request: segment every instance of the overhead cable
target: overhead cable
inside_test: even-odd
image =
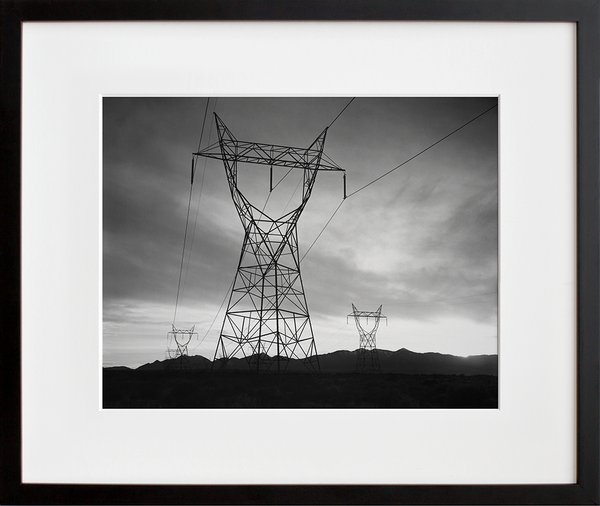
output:
[[[452,135],[465,127],[496,107],[497,107],[497,103],[495,105],[486,110],[462,125],[440,139],[426,148],[421,151],[408,159],[362,187],[346,196],[349,197],[355,194],[376,182],[419,156],[443,141]]]
[[[191,175],[191,180],[187,211],[186,220],[183,243],[182,253],[176,298],[173,321],[173,326],[175,326],[179,297],[180,299],[180,293],[183,269],[186,247],[190,212],[193,188],[194,175],[196,166],[194,158],[192,158]],[[205,110],[202,129],[199,144],[201,144],[208,107],[209,99],[207,99],[207,104]]]
[[[330,128],[341,115],[348,107],[354,100],[357,97],[353,97],[348,103],[336,117],[329,125],[328,128]]]
[[[498,105],[496,104],[489,108],[443,137],[403,162],[375,179],[367,184],[347,195],[345,195],[345,198],[349,198],[359,192],[408,163],[454,134],[490,111]],[[341,206],[344,201],[343,199],[311,245],[300,261],[304,259],[331,221]],[[352,99],[342,111],[343,112],[354,99]],[[341,115],[341,111],[334,121]]]

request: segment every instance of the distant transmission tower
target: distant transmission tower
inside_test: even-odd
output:
[[[172,331],[168,333],[169,343],[173,341],[176,345],[175,349],[169,347],[166,354],[168,359],[172,359],[169,363],[168,367],[171,369],[189,369],[189,363],[188,346],[193,337],[199,335],[194,331],[195,326],[188,330],[176,329],[174,325],[172,327]]]
[[[359,333],[359,346],[356,367],[356,372],[381,372],[381,369],[377,352],[376,343],[376,333],[378,329],[381,318],[385,318],[387,322],[387,317],[381,314],[382,307],[381,304],[376,312],[359,311],[352,303],[353,312],[347,316],[353,316]],[[366,318],[368,325],[368,318],[374,318],[374,326],[370,331],[366,331],[361,324],[361,318]]]
[[[231,357],[243,356],[255,372],[268,370],[285,371],[291,359],[299,359],[309,371],[320,372],[320,367],[301,276],[297,234],[297,222],[309,199],[318,170],[344,171],[332,161],[322,159],[327,127],[308,148],[299,148],[262,144],[237,140],[215,113],[219,141],[194,155],[223,160],[232,199],[245,231],[239,262],[215,354],[213,365],[219,360],[222,368]],[[249,202],[237,187],[238,162],[271,166],[271,190],[273,166],[303,170],[302,201],[298,207],[275,220]]]

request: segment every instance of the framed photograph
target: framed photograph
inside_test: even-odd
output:
[[[426,2],[118,2],[2,2],[2,163],[7,189],[3,195],[3,315],[7,336],[2,341],[2,502],[8,504],[137,503],[599,504],[599,167],[599,9],[593,1],[526,2],[449,0]]]
[[[103,201],[103,408],[498,408],[498,97],[103,97],[102,197]],[[180,142],[192,132],[203,137],[189,167],[178,154]],[[386,167],[390,160],[401,160],[375,174],[372,166]],[[272,144],[241,140],[253,135]],[[143,179],[148,186],[146,197],[138,185]]]

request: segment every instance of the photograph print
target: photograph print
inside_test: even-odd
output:
[[[498,97],[104,97],[102,101],[102,396],[104,409],[159,408],[407,408],[498,409]]]

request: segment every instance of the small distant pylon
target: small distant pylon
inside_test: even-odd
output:
[[[385,318],[387,323],[387,317],[381,314],[382,306],[380,305],[377,311],[372,312],[362,311],[358,311],[356,307],[352,304],[353,312],[346,316],[348,317],[353,316],[359,333],[359,348],[357,352],[356,372],[363,373],[377,373],[381,372],[380,364],[376,346],[376,333],[378,329],[381,318]],[[374,318],[374,326],[370,331],[366,331],[361,324],[361,318],[366,318],[368,323],[369,318]]]
[[[168,369],[189,369],[190,365],[189,363],[188,346],[193,337],[199,335],[195,331],[195,324],[191,329],[187,330],[178,329],[172,324],[172,331],[168,332],[168,343],[175,342],[176,349],[168,347],[166,354],[167,358],[171,359],[168,363]]]

